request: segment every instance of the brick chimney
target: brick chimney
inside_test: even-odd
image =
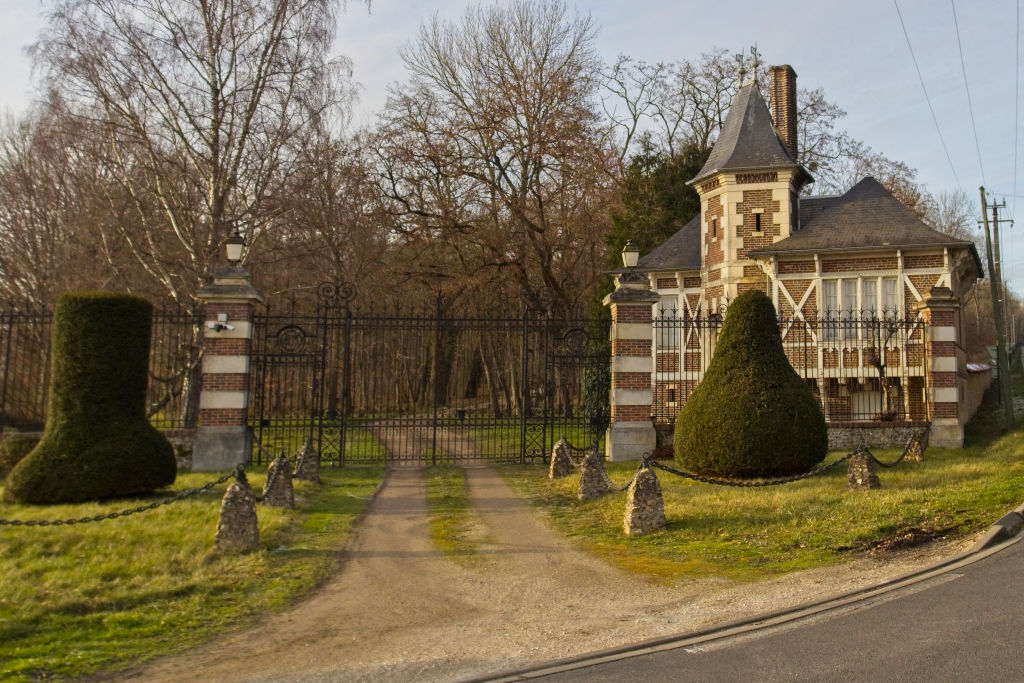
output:
[[[773,124],[788,151],[796,160],[797,154],[797,113],[796,90],[796,73],[790,65],[771,66],[771,97]]]

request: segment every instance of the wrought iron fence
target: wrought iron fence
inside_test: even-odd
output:
[[[925,381],[925,322],[916,316],[877,316],[869,314],[848,314],[844,312],[813,317],[778,317],[778,324],[785,352],[792,366],[810,387],[830,422],[926,420]],[[670,424],[701,381],[714,354],[723,322],[723,313],[661,311],[653,320],[655,365],[653,414],[656,423]]]
[[[295,451],[311,438],[325,462],[344,463],[377,461],[437,463],[459,460],[520,461],[543,458],[562,431],[580,439],[589,438],[594,411],[583,392],[588,368],[609,363],[590,339],[607,343],[607,323],[581,320],[554,320],[531,311],[480,313],[452,310],[444,299],[435,299],[429,310],[356,311],[349,308],[346,300],[328,300],[315,315],[264,314],[256,318],[250,416],[255,437],[272,451]]]
[[[11,305],[0,310],[0,429],[14,428],[23,431],[40,431],[45,424],[48,395],[53,310]],[[154,311],[151,331],[150,378],[148,393],[148,414],[153,425],[164,430],[196,427],[200,378],[201,337],[201,321],[198,315],[175,310]]]

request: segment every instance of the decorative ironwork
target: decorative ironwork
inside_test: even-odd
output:
[[[431,310],[418,313],[368,313],[338,307],[332,283],[318,312],[304,316],[260,317],[255,328],[250,423],[259,441],[273,451],[296,452],[310,437],[323,462],[335,464],[388,461],[437,463],[470,460],[521,462],[546,459],[557,435],[566,430],[581,437],[592,429],[583,398],[583,380],[592,365],[608,366],[607,356],[595,355],[591,346],[598,339],[607,346],[607,323],[584,321],[554,321],[543,312],[527,309],[520,315],[476,311],[460,316],[452,314],[450,301],[440,292],[424,301]],[[305,346],[288,355],[277,348],[271,331],[291,327],[305,330]]]
[[[307,343],[307,334],[300,326],[292,324],[280,328],[274,336],[274,342],[278,350],[283,353],[290,354],[295,354],[303,352]]]
[[[317,295],[321,302],[329,306],[347,306],[356,298],[358,291],[356,285],[350,282],[322,282],[317,289]]]

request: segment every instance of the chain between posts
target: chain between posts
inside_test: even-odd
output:
[[[144,512],[179,501],[209,490],[223,483],[233,477],[240,481],[246,481],[244,466],[239,465],[234,470],[215,480],[196,488],[184,490],[163,500],[145,505],[114,512],[78,518],[59,520],[18,520],[0,519],[0,526],[17,526],[32,527],[59,526],[81,524],[96,522],[128,516]]]
[[[645,453],[641,468],[652,467],[689,479],[703,483],[717,485],[737,487],[763,487],[790,483],[818,475],[848,460],[859,453],[867,451],[865,449],[859,448],[832,462],[815,468],[805,473],[784,477],[751,481],[720,479],[689,473],[669,467],[651,459],[650,454]]]
[[[859,454],[866,454],[878,465],[885,468],[891,468],[903,461],[917,442],[921,442],[924,438],[923,432],[917,432],[908,441],[899,458],[890,463],[882,462],[863,444],[858,448],[833,462],[823,465],[801,474],[784,477],[751,481],[720,479],[684,472],[670,467],[653,460],[650,453],[644,453],[640,469],[651,467],[659,469],[691,480],[709,484],[736,487],[763,487],[790,483],[818,475],[846,461]]]

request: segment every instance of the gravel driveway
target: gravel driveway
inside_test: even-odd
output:
[[[198,650],[161,660],[124,676],[122,680],[171,681],[387,681],[461,680],[661,636],[680,633],[829,597],[895,577],[965,550],[972,540],[932,544],[881,559],[860,559],[839,566],[801,572],[751,585],[716,579],[687,580],[672,588],[654,584],[612,568],[577,550],[538,519],[490,466],[467,466],[469,490],[482,527],[480,553],[472,562],[456,562],[436,550],[430,542],[423,479],[418,468],[394,468],[353,536],[338,575],[308,599],[285,612],[269,617],[250,630],[223,636]]]

